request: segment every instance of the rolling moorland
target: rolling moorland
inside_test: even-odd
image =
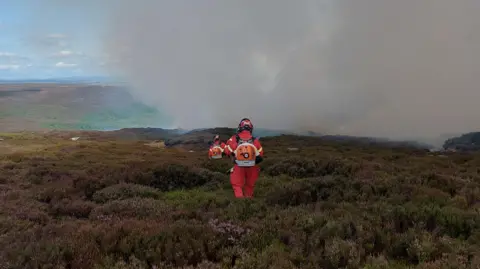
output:
[[[65,82],[59,83],[46,81],[40,82],[22,83],[18,82],[0,83],[0,132],[7,132],[28,130],[39,131],[55,129],[60,130],[108,130],[130,127],[157,126],[161,124],[169,124],[168,119],[157,110],[146,106],[136,100],[121,86],[111,86],[99,83],[83,83]]]
[[[78,133],[33,133],[0,134],[0,192],[2,203],[0,214],[0,245],[7,246],[0,250],[0,268],[478,268],[480,264],[480,186],[479,175],[480,155],[473,153],[436,153],[414,148],[377,146],[288,135],[262,138],[266,156],[253,200],[235,200],[225,171],[232,165],[228,160],[209,161],[204,143],[192,144],[187,149],[180,144],[167,147],[171,138],[164,142],[140,137],[127,139],[114,133],[85,133],[77,142],[69,139]],[[225,139],[232,130],[205,130],[212,134],[222,131]]]
[[[480,268],[480,154],[475,152],[431,152],[427,149],[404,143],[374,143],[370,140],[288,135],[280,135],[260,138],[266,153],[253,199],[239,200],[234,198],[226,171],[232,166],[228,160],[211,161],[207,159],[207,141],[218,132],[224,141],[233,133],[232,129],[224,128],[200,130],[184,134],[178,130],[144,129],[133,128],[106,132],[92,131],[46,131],[60,122],[63,129],[78,129],[79,122],[88,123],[84,129],[91,129],[99,118],[90,116],[104,113],[96,96],[74,107],[72,96],[85,99],[95,86],[82,87],[85,92],[71,91],[63,98],[39,98],[47,86],[42,83],[41,90],[19,93],[5,90],[0,97],[0,125],[2,129],[0,140],[0,268],[83,268],[87,269],[166,268],[200,269],[235,268],[326,268],[402,269],[409,268]],[[116,112],[114,118],[103,118],[107,126],[123,115]],[[122,106],[111,105],[106,111],[121,111]],[[12,132],[27,125],[32,132]],[[469,137],[462,140],[462,144],[472,144]],[[49,103],[50,114],[43,111]],[[57,111],[71,111],[70,116]],[[56,97],[64,93],[58,88]],[[455,145],[449,140],[449,148]]]

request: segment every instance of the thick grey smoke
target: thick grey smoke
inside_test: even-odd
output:
[[[478,14],[480,4],[479,0],[295,0],[214,0],[136,1],[118,0],[111,3],[104,11],[109,20],[108,30],[104,40],[104,50],[119,60],[110,70],[124,73],[133,86],[133,93],[147,103],[167,111],[181,128],[191,128],[213,126],[235,126],[242,117],[250,117],[256,126],[268,128],[310,130],[323,132],[403,138],[434,137],[441,134],[469,131],[480,127],[480,86],[480,18]],[[97,9],[95,1],[82,0],[77,2]]]
[[[235,126],[242,117],[251,117],[256,125],[271,128],[297,128],[305,125],[315,117],[320,121],[312,127],[321,127],[329,108],[317,106],[317,102],[302,103],[328,94],[326,84],[327,74],[320,74],[323,55],[314,51],[323,45],[333,22],[327,19],[329,6],[318,1],[267,0],[263,1],[225,1],[219,0],[193,1],[152,1],[139,6],[125,0],[116,17],[107,48],[124,62],[120,67],[129,77],[136,87],[136,92],[145,100],[166,110],[175,118],[178,125],[185,128],[225,125]],[[313,78],[302,75],[303,79],[314,80],[291,84],[299,70],[308,64],[312,65],[309,72],[318,72]],[[310,46],[309,50],[317,56],[309,55],[302,56],[305,46]],[[288,70],[288,66],[297,66],[296,70]],[[304,105],[309,105],[311,109],[303,110]],[[290,98],[297,93],[298,98]],[[301,57],[306,58],[297,63]]]

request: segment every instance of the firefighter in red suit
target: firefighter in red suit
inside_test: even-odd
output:
[[[257,165],[259,163],[263,160],[263,150],[259,140],[252,135],[253,129],[253,123],[247,118],[243,118],[238,125],[237,133],[228,140],[225,149],[225,154],[231,157],[234,162],[234,166],[230,172],[230,181],[236,198],[242,198],[246,197],[249,198],[253,197],[254,187],[259,175],[260,169]]]
[[[214,138],[209,150],[208,155],[209,159],[221,159],[225,154],[225,150],[226,144],[220,141],[220,139],[219,135],[216,135]]]

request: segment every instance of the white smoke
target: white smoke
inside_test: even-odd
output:
[[[441,134],[469,131],[480,127],[479,85],[480,71],[480,19],[477,15],[480,5],[477,0],[295,0],[260,0],[256,1],[234,0],[215,0],[137,1],[113,0],[108,7],[102,1],[103,11],[108,21],[107,34],[103,38],[104,50],[120,61],[110,70],[124,73],[133,85],[133,94],[145,102],[168,112],[180,127],[235,126],[242,117],[250,117],[255,126],[278,129],[295,129],[358,135],[386,136],[392,138],[433,137]],[[53,8],[68,7],[72,3],[97,10],[101,7],[93,1],[65,1],[51,0],[45,7]]]

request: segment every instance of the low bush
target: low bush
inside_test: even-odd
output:
[[[152,218],[156,219],[163,218],[168,218],[175,209],[162,202],[151,198],[129,198],[122,200],[114,200],[97,207],[91,212],[90,217],[92,219],[102,220],[116,218],[114,219],[129,218],[141,218],[139,219]]]
[[[206,185],[210,185],[221,184],[228,181],[228,177],[227,176],[217,172],[213,172],[209,170],[200,168],[191,168],[187,166],[179,164],[167,164],[153,169],[148,173],[140,177],[129,179],[130,183],[140,184],[156,188],[162,191],[169,191],[181,189],[189,189]]]
[[[157,199],[161,197],[162,193],[158,190],[154,188],[142,185],[121,183],[119,184],[110,186],[101,190],[95,192],[92,198],[94,202],[101,203],[105,203],[109,201],[116,200],[120,200],[137,197],[144,198],[152,198]]]
[[[95,208],[95,204],[91,202],[87,201],[75,200],[73,201],[68,199],[64,199],[56,203],[50,204],[49,213],[54,217],[68,216],[78,218],[88,218],[91,211]]]
[[[287,158],[289,159],[278,160],[269,166],[264,165],[266,173],[271,176],[276,176],[284,174],[297,178],[315,177],[329,175],[339,175],[352,176],[360,168],[346,160],[331,159],[323,160],[300,158]]]

